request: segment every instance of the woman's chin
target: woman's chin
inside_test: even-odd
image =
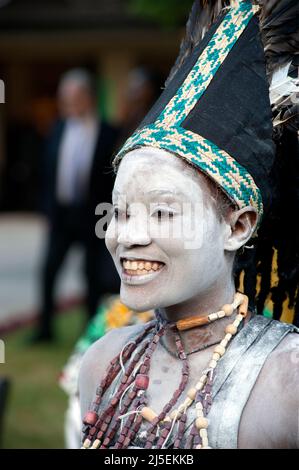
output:
[[[120,299],[123,304],[130,309],[135,311],[139,313],[151,310],[154,310],[160,306],[157,303],[157,299],[145,298],[145,296],[139,295],[134,294],[126,292],[125,289],[121,289],[120,294]]]
[[[139,313],[144,312],[151,310],[153,310],[156,308],[149,303],[145,303],[144,301],[139,301],[135,299],[134,300],[130,299],[124,298],[121,296],[120,298],[122,303],[129,309]]]

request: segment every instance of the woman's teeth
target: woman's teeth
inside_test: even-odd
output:
[[[145,260],[133,260],[135,261],[129,260],[125,260],[125,258],[122,262],[123,267],[128,274],[131,275],[143,275],[155,272],[162,268],[164,264],[156,261],[153,262]]]

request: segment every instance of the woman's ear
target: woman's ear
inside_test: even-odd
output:
[[[227,219],[227,224],[229,229],[227,233],[226,239],[224,245],[224,249],[228,251],[236,251],[245,244],[252,236],[254,232],[257,222],[257,213],[255,209],[251,206],[247,206],[237,211],[232,211],[229,215]]]

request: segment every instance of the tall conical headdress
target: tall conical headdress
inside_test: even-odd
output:
[[[296,154],[297,138],[295,130],[298,117],[295,100],[298,89],[298,77],[293,76],[298,40],[296,13],[296,0],[243,1],[197,0],[193,6],[187,26],[186,37],[182,44],[180,54],[167,82],[166,88],[134,134],[127,141],[114,160],[116,166],[122,157],[131,150],[145,146],[163,149],[182,158],[208,175],[226,194],[240,208],[250,205],[256,208],[261,223],[263,213],[270,213],[272,218],[265,217],[267,231],[262,231],[261,242],[266,240],[271,249],[279,244],[277,237],[269,237],[269,230],[273,228],[273,220],[277,220],[277,213],[273,217],[273,207],[279,207],[279,203],[272,198],[282,190],[276,177],[281,168],[276,155],[286,137],[284,129],[290,134],[287,138],[290,155]],[[292,278],[292,289],[294,298],[294,278],[298,281],[299,267],[288,265]],[[291,240],[294,257],[298,256],[298,228]],[[293,167],[299,164],[294,156]],[[298,200],[298,190],[293,198]],[[275,132],[279,139],[275,143]]]

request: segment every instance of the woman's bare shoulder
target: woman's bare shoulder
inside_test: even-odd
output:
[[[143,325],[134,325],[110,330],[101,338],[91,345],[84,355],[82,362],[80,375],[83,372],[87,374],[102,370],[106,366],[108,366],[110,361],[118,354],[128,341],[133,340],[145,327],[144,323]]]
[[[141,331],[145,328],[145,324],[139,324],[110,330],[101,338],[91,345],[84,355],[80,368],[79,379],[79,391],[82,411],[84,411],[89,405],[94,396],[96,388],[105,374],[110,362],[116,355],[120,353],[123,347],[130,341],[135,339]]]

